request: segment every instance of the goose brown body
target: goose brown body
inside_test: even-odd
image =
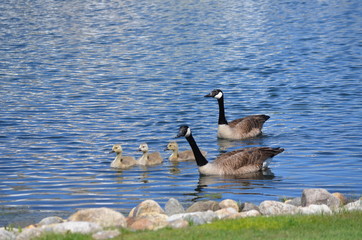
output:
[[[219,109],[218,132],[217,134],[218,138],[232,139],[235,140],[249,138],[257,136],[262,133],[262,128],[264,124],[270,117],[266,115],[250,115],[243,118],[238,119],[234,120],[229,123],[227,122],[225,114],[224,102],[224,98],[223,93],[220,89],[215,89],[204,97],[212,97],[218,100]]]
[[[191,133],[191,129],[185,125],[180,127],[178,137],[184,136],[189,143],[193,151],[199,170],[200,174],[207,175],[240,175],[247,174],[260,171],[267,168],[273,157],[285,150],[282,148],[260,147],[255,147],[242,149],[229,152],[222,154],[216,158],[213,162],[209,163],[206,159],[202,154],[195,141]]]

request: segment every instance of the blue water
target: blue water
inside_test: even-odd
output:
[[[313,1],[285,0],[240,1],[236,0],[174,1],[90,1],[52,1],[48,0],[20,1],[9,0],[0,2],[0,204],[1,226],[29,218],[36,222],[42,218],[37,214],[66,216],[78,209],[92,207],[110,207],[127,214],[132,207],[146,199],[154,199],[162,205],[171,197],[176,198],[186,207],[196,201],[208,199],[218,200],[230,198],[240,202],[254,202],[299,196],[304,188],[325,188],[331,192],[341,192],[349,196],[360,196],[362,191],[362,88],[362,2],[358,0],[317,0]],[[188,124],[192,129],[199,146],[208,152],[208,159],[213,160],[219,153],[249,146],[284,147],[286,151],[274,158],[269,175],[244,178],[200,177],[195,162],[171,163],[167,160],[169,152],[162,152],[168,142],[174,139],[180,124]],[[225,94],[226,117],[230,120],[252,114],[266,114],[272,117],[264,125],[264,136],[243,141],[216,140],[218,109],[216,100],[202,97],[215,88],[221,88]],[[152,151],[160,151],[165,158],[164,164],[147,168],[137,167],[122,171],[109,168],[114,155],[108,154],[113,144],[122,143],[126,155],[139,156],[138,145],[147,141]],[[177,139],[182,150],[190,148],[185,139]]]

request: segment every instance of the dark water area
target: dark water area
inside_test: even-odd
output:
[[[163,205],[173,196],[186,207],[197,201],[231,199],[241,202],[259,203],[264,200],[277,200],[283,197],[298,197],[304,188],[325,188],[331,192],[340,192],[350,197],[359,197],[362,192],[362,106],[361,78],[362,74],[362,2],[358,0],[275,1],[271,0],[253,1],[156,1],[52,1],[48,0],[22,1],[9,0],[0,2],[0,216],[0,226],[38,222],[43,216],[56,215],[66,217],[78,209],[93,207],[110,207],[125,214],[143,200],[153,199]],[[169,152],[162,152],[168,142],[173,140],[181,123],[190,125],[199,146],[208,153],[208,159],[212,160],[223,152],[251,146],[284,147],[286,151],[274,158],[269,174],[234,178],[213,176],[199,176],[195,162],[170,163],[167,159]],[[217,140],[216,136],[218,112],[216,100],[202,97],[216,87],[224,91],[227,120],[231,120],[252,114],[266,114],[272,117],[265,123],[262,137],[240,141]],[[127,170],[111,169],[110,164],[115,156],[109,153],[113,144],[122,143],[124,154],[139,157],[138,145],[146,141],[152,151],[160,151],[165,160],[163,164],[147,168],[137,166]],[[177,139],[181,150],[190,148],[185,139]]]

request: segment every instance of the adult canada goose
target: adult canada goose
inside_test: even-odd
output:
[[[178,137],[184,136],[189,143],[193,151],[195,156],[196,162],[198,166],[200,174],[207,175],[240,175],[247,174],[260,171],[267,168],[270,163],[272,158],[285,150],[282,148],[258,147],[247,148],[233,151],[225,153],[220,155],[210,164],[206,159],[201,153],[192,135],[191,130],[188,126],[184,125],[179,128]]]
[[[149,149],[147,143],[144,143],[139,146],[139,151],[143,151],[143,155],[138,159],[138,164],[143,165],[152,165],[159,164],[163,162],[163,159],[160,153],[159,152],[155,152],[149,153]]]
[[[218,138],[232,139],[235,140],[248,138],[253,137],[260,135],[263,125],[270,117],[266,115],[252,115],[242,118],[234,120],[228,123],[225,116],[224,101],[224,96],[223,92],[219,89],[215,89],[208,94],[203,97],[212,97],[218,100],[219,109],[218,130],[217,134]]]
[[[180,161],[195,160],[195,157],[192,150],[187,150],[180,152],[179,153],[179,148],[177,142],[173,141],[169,143],[165,149],[165,151],[168,150],[172,150],[172,152],[169,158],[170,161]],[[205,157],[207,153],[206,151],[201,151],[202,155]]]
[[[122,154],[123,150],[121,145],[119,144],[115,144],[114,146],[113,144],[112,151],[109,153],[113,153],[115,152],[117,154],[115,158],[112,162],[110,166],[113,168],[128,168],[132,166],[137,164],[137,162],[135,158],[130,156],[122,156]]]

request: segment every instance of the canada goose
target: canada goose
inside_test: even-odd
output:
[[[115,144],[114,146],[113,144],[112,151],[109,153],[113,153],[115,152],[117,154],[115,158],[112,162],[110,166],[113,168],[128,168],[132,166],[137,164],[137,162],[134,157],[126,156],[122,156],[122,154],[123,150],[121,145],[119,144]]]
[[[159,164],[163,162],[163,159],[160,153],[159,152],[155,152],[149,153],[149,149],[147,143],[144,143],[139,146],[139,151],[143,151],[143,155],[138,159],[138,164],[143,165],[152,165]]]
[[[218,100],[219,109],[218,130],[217,134],[218,138],[232,139],[235,140],[248,138],[253,137],[260,135],[263,125],[270,117],[266,115],[252,115],[242,118],[234,120],[229,123],[227,121],[225,115],[224,103],[224,99],[223,92],[219,89],[215,89],[208,94],[203,97],[212,97]]]
[[[267,168],[270,162],[272,157],[284,151],[284,148],[256,147],[246,148],[225,153],[220,155],[210,164],[206,159],[201,153],[192,135],[191,130],[188,126],[184,125],[179,128],[179,131],[177,137],[185,137],[189,143],[194,153],[195,157],[199,170],[200,174],[207,175],[241,175],[260,171]]]
[[[165,149],[165,151],[168,150],[172,150],[172,152],[169,158],[170,161],[180,161],[195,160],[195,157],[192,151],[193,150],[187,150],[180,152],[179,153],[179,148],[177,142],[173,141],[169,143]],[[206,156],[207,152],[205,151],[201,151],[202,155],[205,156]]]

